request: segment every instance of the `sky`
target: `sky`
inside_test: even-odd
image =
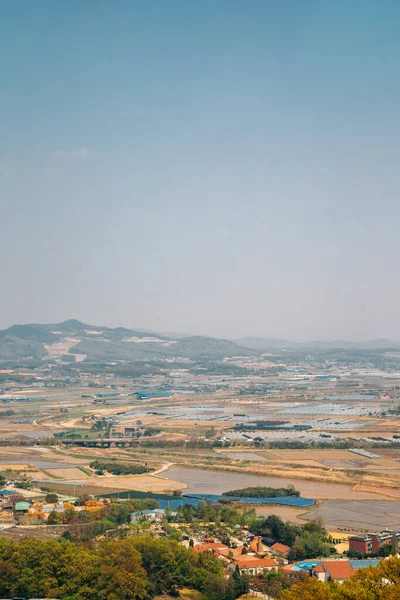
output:
[[[400,338],[400,197],[400,35],[400,1],[396,0],[206,0],[199,2],[183,0],[13,0],[0,4],[0,327],[29,322],[54,322],[74,318],[97,325],[137,327],[164,332],[181,332],[235,338],[243,336],[279,337],[294,340]]]

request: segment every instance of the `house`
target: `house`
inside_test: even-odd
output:
[[[30,504],[29,502],[21,501],[20,502],[16,502],[14,505],[14,510],[15,514],[27,514],[30,508]]]
[[[148,521],[160,522],[164,519],[165,515],[165,509],[155,509],[153,510],[146,510],[138,511],[131,513],[131,523],[141,521],[144,519]]]
[[[322,565],[325,571],[325,576],[324,581],[334,581],[340,583],[349,578],[354,574],[354,570],[349,561],[347,560],[325,560],[327,561],[322,561]]]
[[[7,495],[3,495],[0,497],[1,503],[16,502],[21,500],[22,501],[26,499],[21,495],[17,493],[12,492]]]
[[[239,546],[236,548],[228,548],[221,550],[217,550],[217,553],[222,556],[226,557],[228,559],[238,559],[245,558],[249,555],[243,554],[245,555],[242,554],[243,550],[243,546]]]
[[[253,539],[250,544],[250,551],[255,553],[260,558],[266,557],[265,556],[266,552],[263,544],[261,536],[258,536]]]
[[[276,571],[278,567],[278,563],[274,559],[266,558],[246,557],[246,558],[234,560],[233,563],[237,566],[241,574],[247,573],[248,574],[255,575],[266,572],[271,571]]]
[[[340,583],[348,579],[360,568],[367,568],[371,566],[377,566],[381,560],[377,559],[348,560],[337,559],[339,560],[322,560],[320,564],[323,568],[326,574],[323,574],[321,569],[316,570],[314,566],[311,574],[321,581],[334,581]]]
[[[213,554],[225,556],[229,553],[230,549],[228,546],[220,542],[204,542],[206,543],[201,543],[195,546],[194,550],[198,552],[204,552],[209,551],[213,553]]]
[[[326,578],[326,573],[325,569],[322,564],[317,564],[316,566],[312,568],[312,576],[316,577],[319,581],[323,581],[324,582]]]
[[[291,548],[287,546],[278,542],[277,542],[271,546],[271,550],[274,555],[278,555],[283,557],[287,556]]]

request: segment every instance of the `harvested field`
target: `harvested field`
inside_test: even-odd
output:
[[[148,492],[172,492],[176,490],[184,490],[187,486],[183,483],[161,477],[149,475],[117,476],[110,475],[106,477],[97,477],[93,478],[89,477],[85,479],[81,478],[69,481],[65,480],[61,481],[52,480],[45,483],[46,487],[64,494],[72,493],[83,494],[101,495],[107,493],[112,493],[133,490]]]
[[[185,484],[180,482],[160,477],[149,475],[115,476],[111,476],[105,477],[97,477],[95,481],[91,478],[89,485],[98,487],[100,490],[102,487],[113,488],[119,488],[127,490],[134,490],[156,492],[168,492],[176,490],[182,490],[186,488]],[[79,481],[79,483],[85,483],[85,481]]]
[[[325,449],[316,449],[294,450],[277,450],[269,450],[269,455],[270,453],[275,461],[276,459],[288,461],[310,459],[319,462],[322,460],[347,460],[351,459],[353,455],[347,450]],[[367,462],[371,462],[369,458]]]
[[[321,460],[321,464],[337,469],[362,469],[368,465],[363,461],[355,461],[347,460],[349,461],[342,460],[324,459],[326,460]]]
[[[288,467],[292,465],[294,465],[300,468],[311,467],[316,468],[320,468],[324,466],[322,462],[323,461],[319,462],[315,460],[309,459],[306,459],[302,460],[282,460],[281,463],[283,467]]]
[[[112,494],[127,491],[123,488],[116,488],[99,487],[88,484],[83,486],[75,484],[71,482],[63,482],[52,479],[53,480],[46,481],[43,485],[46,489],[55,492],[61,496],[85,496],[90,495],[97,496],[105,494]]]
[[[229,453],[226,453],[225,456],[230,459],[237,460],[256,462],[262,462],[268,460],[264,457],[250,452],[233,452]]]
[[[400,488],[384,488],[380,487],[378,493],[389,498],[396,499],[400,499]],[[376,492],[377,488],[374,486],[370,486],[362,484],[357,484],[359,485],[355,486],[357,490],[367,492]]]
[[[87,479],[91,477],[76,467],[68,467],[70,468],[47,469],[47,473],[52,477],[56,478],[60,478],[68,480],[76,480]]]
[[[32,472],[38,472],[39,470],[40,469],[35,469],[33,466],[26,463],[24,464],[10,464],[5,463],[1,464],[0,465],[0,471],[2,471],[9,470],[18,472],[21,471],[26,472],[29,470]]]
[[[399,449],[395,448],[383,448],[378,450],[378,452],[382,457],[400,460],[400,447]]]

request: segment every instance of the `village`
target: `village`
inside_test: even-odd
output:
[[[167,538],[175,541],[185,548],[193,548],[196,553],[208,553],[222,562],[226,578],[240,575],[244,588],[267,599],[276,597],[273,593],[310,578],[323,582],[343,583],[360,569],[376,566],[389,556],[399,554],[400,532],[386,530],[357,535],[327,531],[321,523],[309,522],[297,527],[274,515],[274,505],[270,505],[270,515],[258,518],[254,506],[237,501],[230,501],[220,498],[218,502],[201,499],[197,501],[182,497],[169,502],[165,501],[158,502],[152,498],[130,499],[59,496],[52,492],[39,495],[23,490],[19,491],[10,485],[0,490],[0,528],[3,538],[20,539],[31,535],[34,526],[35,537],[46,539],[46,530],[53,528],[58,538],[77,541],[82,540],[94,544],[106,539],[121,539],[146,533],[154,537]]]

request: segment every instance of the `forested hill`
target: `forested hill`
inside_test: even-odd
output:
[[[56,358],[67,355],[80,355],[84,358],[91,361],[156,359],[174,357],[216,360],[238,355],[245,356],[255,354],[256,352],[231,341],[209,337],[193,336],[178,339],[155,333],[121,327],[113,328],[86,324],[76,320],[69,320],[61,323],[14,325],[0,332],[0,361],[8,361],[31,358],[40,359],[48,356]]]
[[[37,598],[62,598],[70,600],[150,600],[156,596],[167,594],[179,597],[179,588],[184,587],[201,592],[201,598],[221,598],[233,600],[238,594],[218,596],[213,595],[213,589],[225,589],[229,587],[224,577],[222,562],[210,553],[205,554],[183,548],[175,541],[140,535],[117,541],[107,541],[100,543],[96,549],[61,540],[46,542],[35,539],[26,539],[19,542],[8,541],[0,537],[0,594],[2,598],[20,597]]]

